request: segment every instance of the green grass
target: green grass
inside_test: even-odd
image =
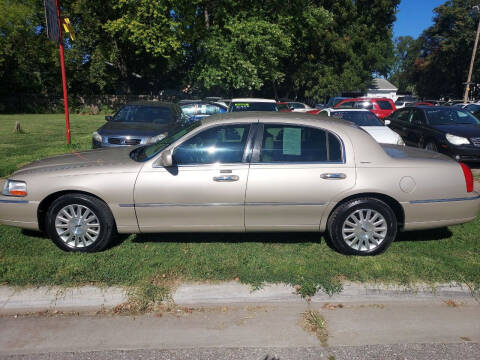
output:
[[[191,280],[210,281],[239,279],[256,287],[265,282],[282,282],[301,286],[302,294],[312,294],[320,289],[332,293],[338,291],[343,280],[402,284],[448,282],[466,283],[478,290],[480,285],[480,223],[478,219],[471,223],[440,230],[402,234],[386,253],[375,257],[347,257],[332,251],[318,234],[277,234],[170,234],[136,235],[120,238],[117,245],[105,252],[94,254],[73,254],[63,252],[55,247],[51,241],[36,233],[27,232],[12,227],[0,226],[0,284],[27,286],[53,285],[70,286],[84,284],[140,286],[152,297],[156,294],[152,286],[159,288],[177,280]],[[0,129],[5,136],[0,148],[1,159],[0,173],[6,175],[23,163],[42,157],[72,150],[64,145],[63,118],[57,115],[0,116]],[[75,149],[85,149],[89,147],[91,133],[102,123],[101,117],[73,116],[72,129]],[[12,133],[15,120],[20,120],[26,133],[16,135]]]

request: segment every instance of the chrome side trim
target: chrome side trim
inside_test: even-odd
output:
[[[306,203],[284,202],[248,202],[246,203],[150,203],[128,204],[119,204],[119,207],[196,207],[227,206],[284,206],[323,206],[327,203]]]
[[[480,199],[480,195],[474,197],[458,198],[441,199],[421,200],[415,200],[408,202],[411,204],[416,204],[435,203],[452,202],[465,201],[469,201],[476,200]]]
[[[323,206],[327,204],[325,203],[305,203],[285,202],[248,202],[244,204],[247,206]]]
[[[4,203],[21,204],[26,204],[30,202],[26,200],[0,200],[0,203]]]

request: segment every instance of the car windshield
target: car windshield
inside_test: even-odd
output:
[[[385,126],[374,114],[369,111],[336,111],[331,113],[331,116],[352,122],[358,126]]]
[[[278,111],[278,108],[276,103],[266,102],[231,102],[230,112],[234,112],[255,111]]]
[[[168,146],[176,141],[194,129],[200,126],[202,122],[198,121],[188,126],[184,126],[179,129],[176,133],[161,140],[155,143],[137,148],[130,153],[130,157],[135,161],[140,162],[146,161],[150,159],[156,155]]]
[[[470,104],[464,107],[466,108],[463,109],[469,110],[467,111],[474,112],[480,110],[480,104]]]
[[[170,107],[160,106],[129,105],[126,105],[119,110],[115,115],[111,121],[118,122],[134,122],[155,123],[167,124],[173,120],[173,116],[172,111]]]
[[[479,120],[469,112],[461,109],[439,109],[433,108],[431,109],[425,109],[426,114],[430,125],[445,125],[468,124],[480,124]]]

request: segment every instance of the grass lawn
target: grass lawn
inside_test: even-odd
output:
[[[171,234],[137,235],[121,237],[116,246],[104,252],[95,254],[72,254],[63,252],[56,248],[51,241],[38,234],[0,225],[0,284],[17,285],[60,285],[69,286],[81,284],[124,285],[162,289],[177,280],[230,280],[238,278],[243,282],[258,286],[265,282],[283,282],[301,286],[302,294],[311,294],[318,290],[330,292],[338,291],[342,280],[411,284],[415,282],[463,282],[478,290],[480,285],[480,219],[469,224],[433,231],[405,233],[382,255],[374,257],[347,257],[332,251],[318,234],[270,234]],[[5,135],[0,146],[0,174],[5,177],[21,164],[49,155],[70,151],[64,144],[64,125],[62,115],[0,115],[0,130]],[[75,150],[89,148],[91,133],[103,123],[101,116],[72,116],[72,133]],[[20,121],[26,133],[14,135],[12,131],[16,120]]]

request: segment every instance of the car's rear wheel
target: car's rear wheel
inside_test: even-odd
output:
[[[378,199],[372,198],[352,199],[336,208],[330,217],[328,223],[328,229],[331,241],[336,249],[340,252],[345,254],[366,256],[379,254],[386,250],[395,238],[397,231],[397,222],[395,214],[389,206],[384,202]]]
[[[114,218],[106,204],[97,198],[83,194],[67,194],[56,199],[49,208],[47,215],[47,226],[48,232],[54,243],[63,250],[77,252],[94,252],[104,250],[110,243],[115,232]]]
[[[438,152],[438,148],[436,144],[437,143],[435,143],[431,141],[430,141],[425,145],[425,149],[428,150],[436,152]]]

